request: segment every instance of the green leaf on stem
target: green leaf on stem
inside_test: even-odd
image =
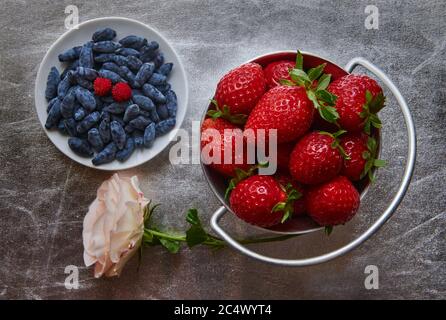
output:
[[[321,76],[326,65],[326,63],[324,63],[314,68],[309,69],[308,72],[308,76],[311,82],[317,79]]]
[[[323,74],[320,78],[318,82],[317,91],[325,90],[328,86],[331,80],[331,75],[329,74]]]
[[[179,241],[172,240],[161,238],[159,240],[162,246],[163,246],[171,253],[177,253],[179,250],[181,246],[181,242]]]
[[[296,61],[295,68],[298,69],[303,70],[303,56],[302,54],[298,49],[296,57]]]

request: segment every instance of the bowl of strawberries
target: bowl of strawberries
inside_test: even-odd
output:
[[[411,178],[415,161],[415,131],[410,113],[406,103],[396,87],[381,70],[362,58],[354,58],[345,69],[326,59],[313,54],[293,51],[283,51],[268,54],[255,58],[229,71],[218,82],[214,96],[203,115],[201,127],[201,164],[209,185],[222,204],[211,220],[211,227],[231,245],[243,253],[263,261],[283,265],[300,266],[324,262],[347,252],[367,239],[390,217],[403,197]],[[376,170],[387,163],[380,158],[380,129],[383,125],[378,115],[385,104],[384,92],[378,81],[366,75],[351,73],[357,65],[361,65],[373,73],[395,96],[405,119],[408,132],[408,156],[404,175],[397,193],[382,216],[363,234],[347,245],[335,251],[317,257],[291,260],[263,256],[244,247],[221,228],[218,221],[229,211],[248,224],[268,232],[289,235],[304,234],[324,229],[328,234],[338,225],[346,224],[358,214],[362,197],[366,194],[369,185],[375,181]]]

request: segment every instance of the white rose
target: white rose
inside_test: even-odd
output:
[[[83,228],[84,260],[87,267],[95,264],[94,274],[97,279],[103,275],[108,276],[115,276],[119,275],[126,262],[132,257],[135,252],[139,249],[144,231],[144,208],[149,202],[139,188],[139,183],[136,176],[130,177],[121,177],[115,173],[110,179],[104,182],[97,191],[97,197],[90,206],[87,214],[84,219]]]

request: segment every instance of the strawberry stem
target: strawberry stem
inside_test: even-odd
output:
[[[336,124],[337,119],[339,119],[339,115],[334,106],[338,97],[326,90],[331,80],[331,75],[322,73],[327,63],[322,64],[310,69],[306,73],[303,69],[303,55],[298,49],[296,59],[296,64],[295,68],[290,70],[289,74],[292,81],[286,80],[281,80],[280,83],[286,85],[297,85],[305,88],[309,99],[317,110],[322,118],[328,122]],[[315,85],[315,81],[317,81],[317,85]]]
[[[215,99],[211,99],[210,101],[215,107],[215,111],[214,109],[208,110],[207,115],[213,119],[222,118],[236,125],[243,125],[246,123],[248,116],[244,114],[231,114],[229,107],[225,104],[221,109],[218,104],[218,103]]]
[[[368,151],[364,151],[362,155],[363,159],[367,160],[365,165],[363,171],[360,176],[360,179],[363,179],[367,174],[369,179],[372,184],[375,180],[375,179],[372,168],[377,167],[375,168],[383,167],[387,164],[385,160],[378,159],[376,158],[377,152],[377,144],[376,140],[372,137],[369,136],[367,142],[367,147]]]
[[[378,129],[382,127],[381,121],[377,115],[378,112],[384,107],[385,103],[385,98],[382,92],[378,93],[375,97],[369,90],[366,90],[365,96],[366,100],[365,104],[363,106],[363,110],[360,114],[360,117],[364,119],[364,132],[369,135],[371,134],[371,128],[372,126]]]

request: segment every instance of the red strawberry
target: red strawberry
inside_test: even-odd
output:
[[[335,107],[339,115],[338,124],[344,129],[350,132],[357,132],[363,130],[370,135],[371,125],[380,129],[381,123],[376,114],[384,107],[384,100],[383,91],[376,81],[364,75],[358,75],[350,74],[336,80],[328,86],[327,90],[337,96]]]
[[[215,119],[207,118],[203,123],[201,129],[201,146],[202,150],[205,146],[207,151],[202,152],[203,161],[211,162],[215,152],[220,152],[218,159],[219,163],[209,163],[210,166],[221,173],[228,176],[235,176],[235,169],[239,168],[243,170],[249,170],[250,165],[246,164],[246,156],[245,139],[238,135],[243,135],[242,130],[236,126],[225,120],[220,118]],[[225,150],[227,150],[230,146],[232,149],[231,163],[225,164],[224,161]],[[242,140],[244,145],[242,154],[236,152],[236,141],[238,136]],[[214,140],[213,137],[212,130],[207,129],[216,129],[220,134],[220,141]],[[232,135],[228,130],[225,134],[225,129],[235,130]]]
[[[313,119],[314,109],[313,105],[307,96],[305,89],[301,87],[291,86],[277,86],[265,93],[249,116],[244,129],[253,129],[257,135],[257,129],[265,129],[265,137],[268,137],[269,129],[277,129],[277,142],[282,143],[289,142],[297,139],[303,135],[310,127]]]
[[[345,177],[339,176],[321,185],[310,188],[306,195],[306,204],[308,213],[314,221],[323,226],[331,226],[346,223],[356,214],[360,204],[360,197],[358,192],[350,181]]]
[[[351,159],[347,160],[344,160],[343,166],[341,170],[341,175],[345,176],[352,181],[358,181],[368,174],[371,181],[373,181],[372,169],[374,166],[381,167],[385,165],[385,161],[383,160],[376,159],[377,147],[376,140],[372,137],[370,137],[363,133],[354,133],[352,134],[347,134],[340,139],[340,143],[346,154]]]
[[[291,78],[288,72],[295,67],[295,62],[287,60],[282,60],[274,62],[268,64],[264,70],[266,81],[269,88],[272,88],[281,84],[279,81],[283,79],[291,81]]]
[[[281,222],[284,215],[284,210],[276,210],[277,207],[286,207],[287,195],[276,180],[271,176],[254,175],[240,182],[232,191],[229,199],[231,208],[238,217],[247,222],[262,227],[267,227],[272,226]]]
[[[256,63],[247,63],[232,70],[224,76],[218,83],[215,95],[215,99],[220,107],[222,108],[227,105],[231,114],[249,114],[265,91],[266,83],[263,71],[260,65]]]
[[[277,170],[283,173],[289,173],[289,169],[288,167],[290,155],[293,149],[294,149],[295,143],[287,143],[285,144],[281,144],[277,145]]]
[[[320,184],[333,178],[341,171],[343,160],[343,152],[339,144],[337,137],[344,132],[340,131],[334,134],[323,132],[314,131],[303,137],[296,145],[290,156],[289,169],[292,176],[299,182],[306,184]]]
[[[297,197],[297,198],[294,202],[294,207],[293,216],[297,216],[304,215],[306,212],[305,195],[305,191],[304,187],[300,184],[293,180],[291,176],[287,174],[282,174],[280,173],[275,176],[277,181],[285,188],[290,185],[298,192]]]

